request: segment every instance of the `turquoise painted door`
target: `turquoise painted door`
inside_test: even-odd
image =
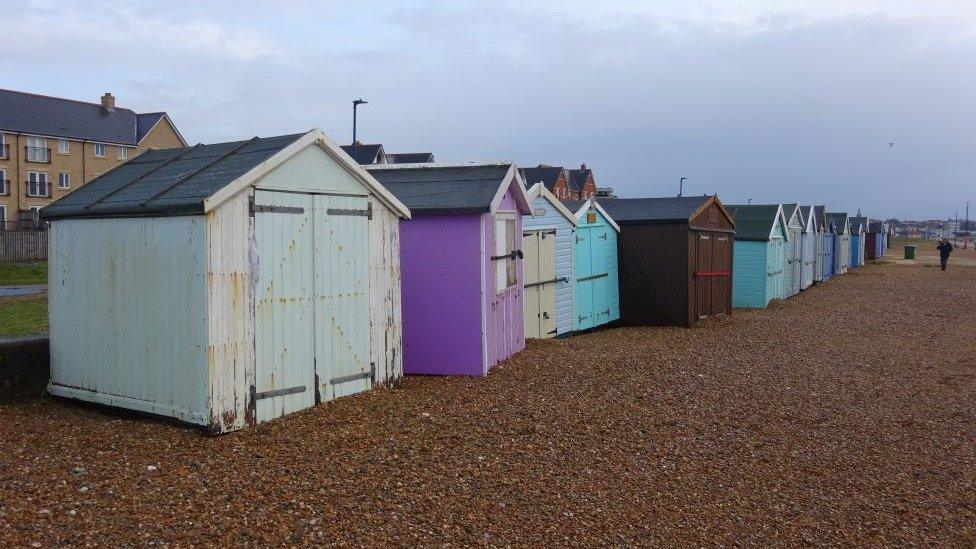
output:
[[[577,325],[578,329],[583,330],[595,326],[594,309],[593,275],[593,258],[591,250],[592,228],[588,227],[580,227],[576,229],[574,257],[575,261]]]
[[[608,235],[606,225],[590,228],[590,252],[592,259],[592,269],[591,276],[595,276],[592,280],[594,325],[600,325],[609,322],[610,318],[609,290],[608,269],[608,263],[605,251],[607,246]]]

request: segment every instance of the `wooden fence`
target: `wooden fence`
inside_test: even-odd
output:
[[[49,232],[45,227],[12,230],[6,229],[0,229],[0,262],[10,262],[44,260],[48,259],[48,240]]]

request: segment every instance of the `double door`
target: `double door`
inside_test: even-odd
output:
[[[555,250],[556,234],[555,229],[527,231],[523,232],[524,274],[525,338],[547,338],[555,336],[557,332],[556,303],[556,292]]]
[[[372,380],[372,370],[369,360],[369,304],[368,225],[370,212],[366,197],[319,195],[257,190],[251,207],[254,220],[254,243],[252,254],[255,272],[255,383],[252,395],[257,421],[266,421],[330,399],[368,389]]]
[[[731,303],[732,238],[728,234],[699,232],[697,237],[696,256],[696,266],[694,272],[696,317],[700,319],[716,315],[728,313]]]
[[[613,309],[616,305],[612,303],[610,284],[616,282],[611,280],[608,257],[609,238],[613,237],[610,227],[599,225],[587,227],[577,227],[575,235],[574,261],[575,259],[577,329],[584,330],[607,323],[615,317]]]

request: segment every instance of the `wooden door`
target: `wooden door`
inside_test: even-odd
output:
[[[304,194],[256,191],[254,199],[254,234],[257,259],[255,287],[255,383],[252,396],[258,423],[312,406],[315,401],[315,374],[313,353],[315,334],[313,319],[314,272],[313,263],[312,196]]]
[[[592,233],[593,229],[589,227],[580,227],[576,229],[574,257],[575,262],[577,325],[578,329],[583,330],[595,326],[593,295],[593,273],[592,264],[593,256],[591,247]]]
[[[523,255],[524,282],[525,338],[542,338],[541,316],[540,283],[541,279],[539,266],[541,261],[539,247],[539,231],[528,231],[523,233]]]
[[[366,197],[318,195],[314,197],[314,223],[315,307],[314,311],[315,337],[315,368],[318,379],[320,400],[324,401],[370,389],[373,374],[369,356],[370,339],[368,226],[370,215]]]
[[[711,314],[712,306],[712,294],[713,278],[710,274],[714,271],[713,264],[713,236],[706,233],[698,233],[697,250],[696,249],[697,266],[695,273],[696,317],[700,319],[705,318]]]
[[[726,234],[717,233],[713,235],[712,260],[712,281],[710,307],[709,315],[715,315],[727,314],[731,306],[731,280],[732,258],[732,237]]]
[[[538,234],[539,280],[539,307],[540,337],[546,338],[555,336],[557,331],[556,324],[556,296],[555,291],[557,282],[556,275],[556,260],[555,255],[556,233],[554,229],[542,231]]]

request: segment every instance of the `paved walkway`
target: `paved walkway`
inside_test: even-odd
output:
[[[9,297],[42,293],[47,291],[47,285],[16,285],[14,286],[0,286],[0,297]]]

